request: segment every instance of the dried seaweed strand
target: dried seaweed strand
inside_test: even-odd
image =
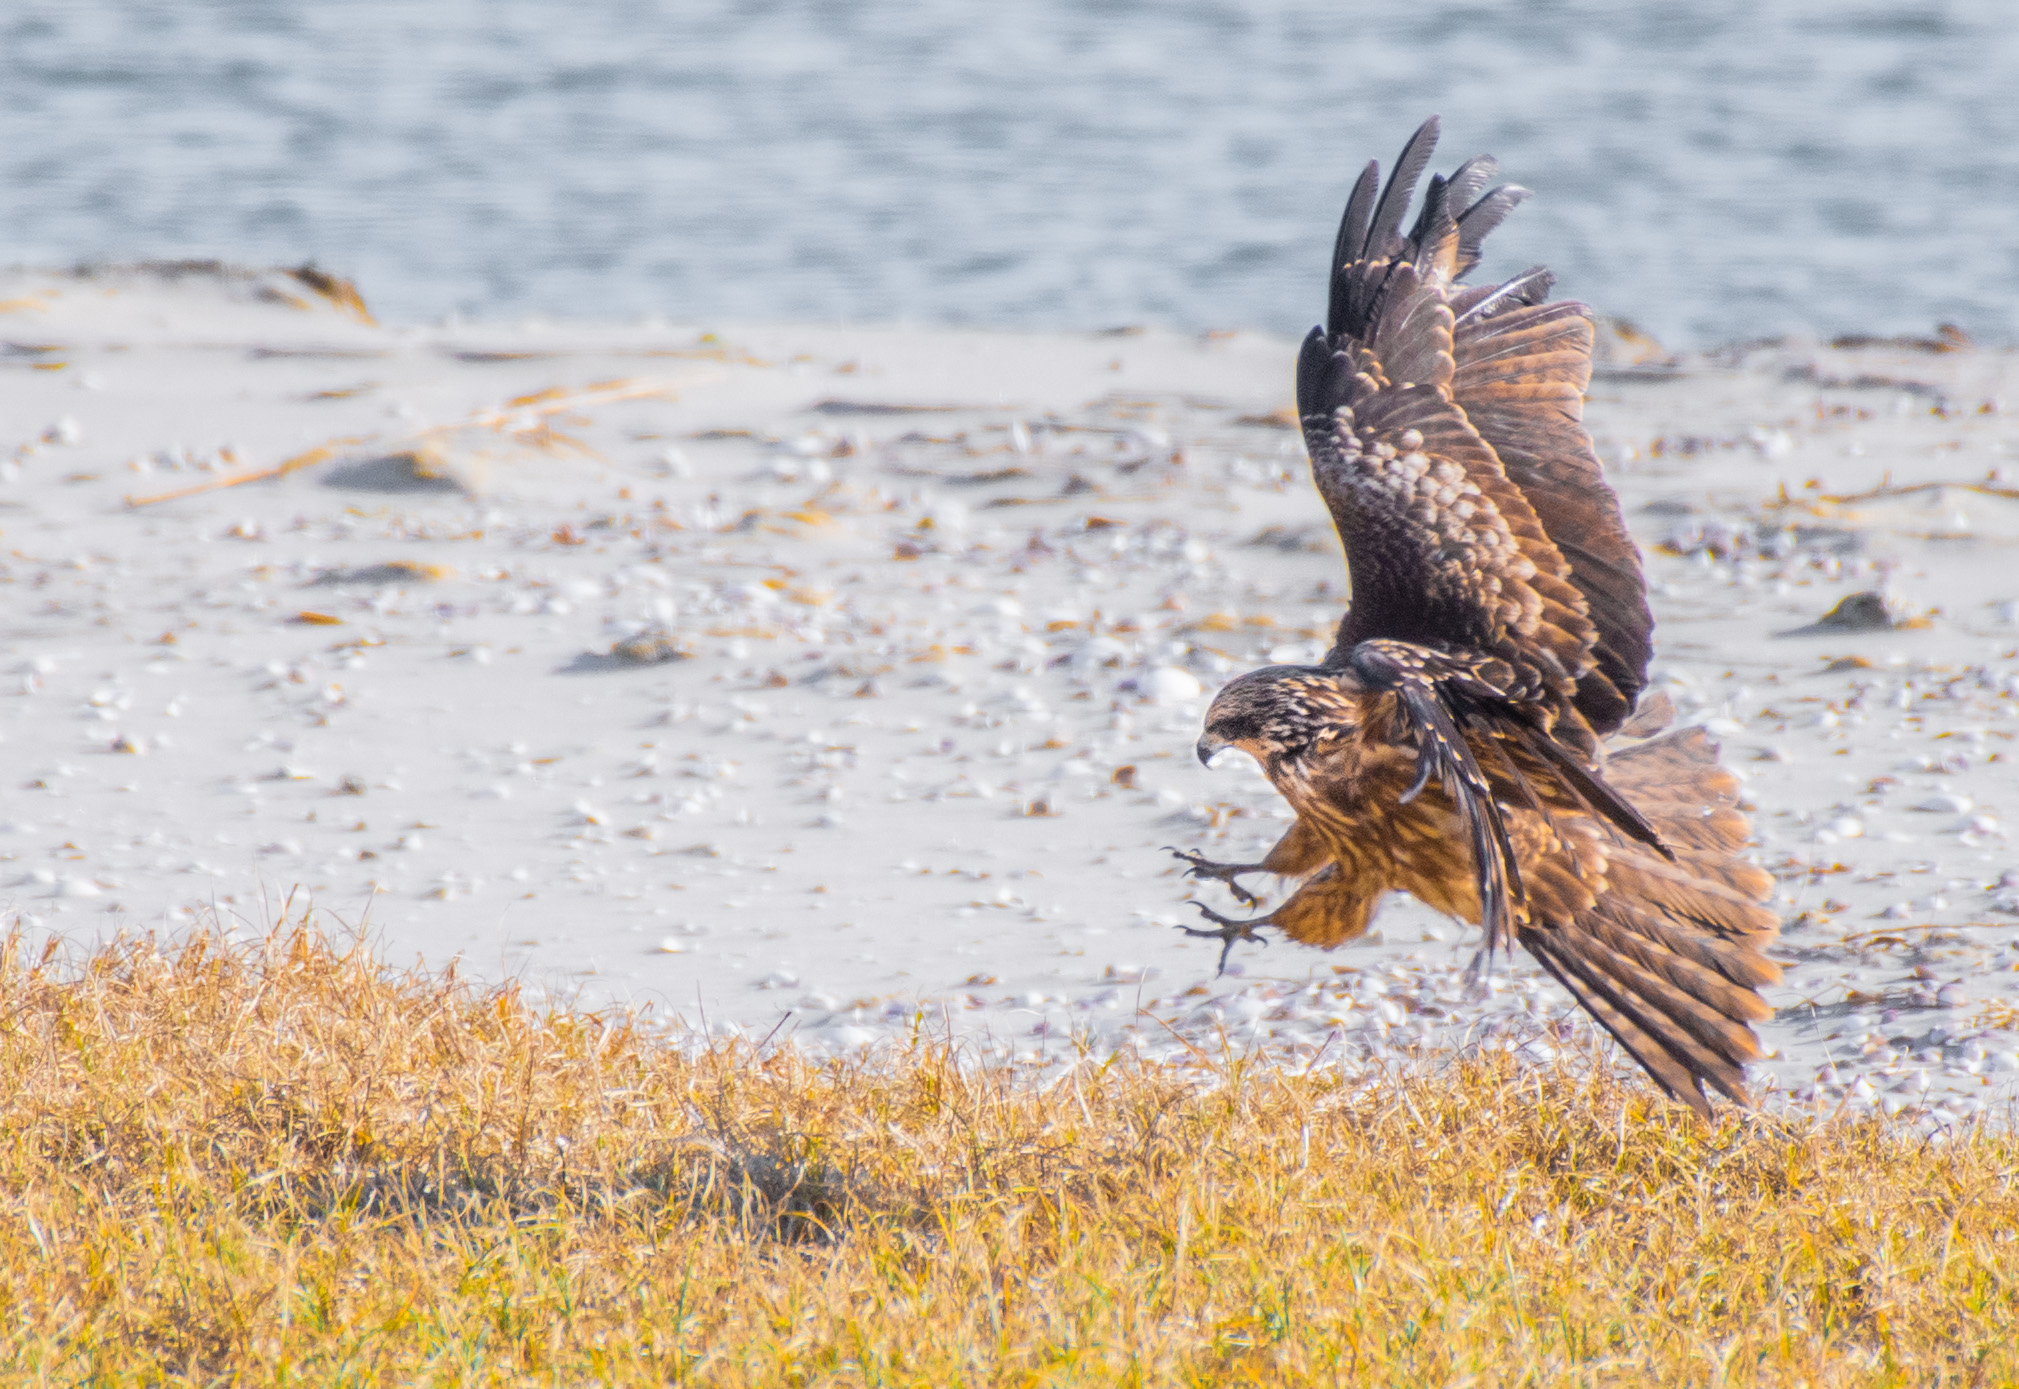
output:
[[[408,437],[416,446],[462,429],[486,428],[517,436],[536,447],[594,457],[593,449],[552,429],[552,417],[574,410],[657,395],[675,398],[679,387],[695,385],[714,378],[711,372],[677,381],[631,381],[622,379],[597,383],[577,392],[558,387],[514,398],[504,408],[482,411],[456,422],[425,428]],[[326,461],[342,451],[374,440],[378,435],[341,437],[292,456],[273,467],[249,471],[146,497],[126,496],[126,504],[133,509],[280,477]]]
[[[1764,504],[1771,509],[1795,507],[1813,510],[1817,504],[1843,506],[1947,489],[1972,492],[2009,500],[2019,500],[2019,488],[2002,487],[1986,482],[1934,481],[1901,486],[1887,481],[1867,491],[1849,494],[1821,494],[1810,496],[1793,496],[1783,486],[1777,496]]]

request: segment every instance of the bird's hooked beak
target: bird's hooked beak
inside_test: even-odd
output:
[[[1213,759],[1231,745],[1217,738],[1209,732],[1200,737],[1195,746],[1196,755],[1201,765],[1210,769]]]

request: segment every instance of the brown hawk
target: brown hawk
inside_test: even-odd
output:
[[[1705,1084],[1745,1103],[1744,1065],[1761,1054],[1750,1025],[1773,1011],[1756,990],[1780,976],[1762,950],[1778,934],[1767,874],[1738,855],[1749,834],[1733,779],[1700,728],[1613,748],[1644,690],[1652,627],[1638,555],[1581,421],[1594,327],[1584,304],[1545,301],[1553,277],[1538,267],[1490,288],[1464,286],[1484,237],[1528,192],[1489,186],[1497,165],[1483,156],[1433,178],[1411,231],[1400,227],[1438,136],[1435,117],[1410,138],[1385,189],[1371,161],[1350,195],[1334,249],[1327,325],[1305,339],[1297,367],[1298,405],[1315,481],[1345,544],[1352,598],[1331,650],[1317,666],[1268,666],[1232,680],[1213,700],[1197,750],[1202,761],[1231,746],[1254,756],[1298,818],[1261,862],[1222,865],[1185,853],[1191,875],[1222,880],[1249,905],[1238,876],[1256,871],[1302,879],[1294,894],[1269,914],[1237,922],[1198,904],[1226,949],[1267,925],[1296,941],[1329,949],[1364,934],[1381,893],[1400,891],[1485,929],[1487,950],[1519,942],[1672,1094],[1708,1114]]]

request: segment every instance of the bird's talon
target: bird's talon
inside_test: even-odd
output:
[[[1178,928],[1187,934],[1197,937],[1218,939],[1222,941],[1222,949],[1215,977],[1225,974],[1225,967],[1233,945],[1242,940],[1251,941],[1266,947],[1269,939],[1256,933],[1257,921],[1238,921],[1220,914],[1201,902],[1195,900],[1191,903],[1202,915],[1215,924],[1212,928],[1194,927],[1180,923]]]
[[[1252,907],[1260,905],[1262,899],[1236,881],[1240,873],[1256,871],[1252,865],[1220,864],[1207,859],[1197,851],[1184,851],[1165,845],[1165,850],[1189,864],[1183,876],[1203,880],[1210,879],[1222,881],[1243,906]]]

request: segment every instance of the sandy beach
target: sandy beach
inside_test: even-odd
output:
[[[1252,765],[1195,763],[1199,715],[1219,682],[1258,663],[1316,659],[1342,609],[1344,568],[1287,414],[1294,343],[1255,333],[1014,335],[969,330],[535,322],[379,327],[339,293],[283,272],[8,273],[0,299],[0,529],[10,590],[0,731],[10,793],[0,823],[6,906],[30,933],[87,944],[121,928],[172,931],[213,914],[249,933],[307,909],[368,930],[390,956],[523,977],[554,995],[641,1005],[682,1024],[847,1051],[920,1026],[944,1027],[1013,1058],[1126,1045],[1163,1055],[1203,1041],[1346,1063],[1503,1030],[1542,1055],[1590,1035],[1563,993],[1520,959],[1499,966],[1485,999],[1463,996],[1477,935],[1404,900],[1385,905],[1372,940],[1334,952],[1244,947],[1215,979],[1216,946],[1173,929],[1194,917],[1167,845],[1244,858],[1276,837],[1288,815]],[[2019,702],[2019,361],[1953,341],[1771,342],[1679,358],[1616,334],[1587,416],[1645,555],[1657,626],[1656,682],[1741,772],[1788,920],[1768,1079],[1790,1098],[1960,1115],[2008,1101],[2019,1055],[2019,858],[2010,839]],[[1863,592],[1885,595],[1881,622],[1818,621]]]

